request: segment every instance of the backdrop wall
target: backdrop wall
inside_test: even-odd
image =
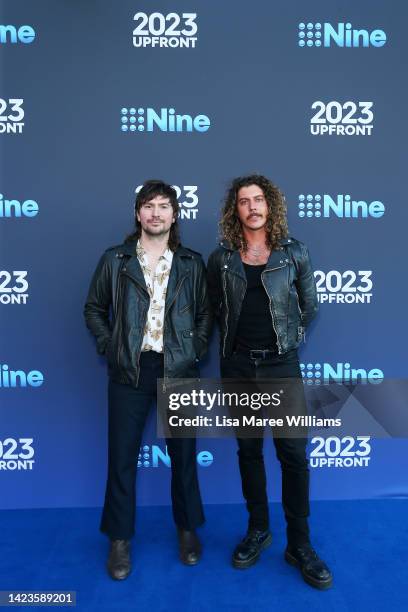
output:
[[[222,198],[232,177],[258,171],[275,180],[287,197],[290,234],[309,245],[322,307],[300,354],[306,376],[325,369],[341,378],[346,369],[378,370],[383,377],[404,377],[406,369],[406,168],[403,161],[406,139],[406,5],[376,0],[242,2],[174,1],[43,0],[36,2],[1,2],[0,49],[1,72],[0,129],[1,178],[0,217],[1,252],[0,271],[1,340],[0,353],[0,506],[6,508],[101,505],[106,476],[106,377],[104,360],[96,355],[94,343],[84,324],[82,311],[91,275],[103,250],[120,242],[131,229],[135,189],[148,178],[160,178],[180,188],[182,242],[207,256],[217,245],[217,226]],[[408,442],[401,440],[369,440],[370,449],[363,466],[356,463],[357,439],[349,462],[338,468],[325,465],[326,452],[312,463],[312,498],[325,499],[402,496],[408,492],[405,464]],[[203,497],[208,504],[242,501],[234,440],[201,440],[198,460]],[[153,413],[145,434],[138,485],[140,504],[169,504],[169,473],[163,441],[156,439]],[[279,469],[269,440],[266,449],[271,500],[280,498]],[[202,375],[218,375],[217,341],[214,337]],[[21,371],[13,387],[9,371]],[[340,459],[345,446],[340,440]]]

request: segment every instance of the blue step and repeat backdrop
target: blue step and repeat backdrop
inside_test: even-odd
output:
[[[97,506],[102,504],[105,483],[107,440],[106,371],[83,321],[82,311],[90,277],[104,249],[121,241],[132,228],[135,190],[147,178],[161,178],[178,187],[183,242],[207,257],[217,244],[220,205],[231,178],[256,171],[275,180],[287,197],[290,234],[308,244],[314,264],[321,308],[300,354],[306,381],[315,382],[321,372],[332,380],[344,380],[354,368],[377,379],[405,377],[407,344],[406,213],[406,26],[408,14],[406,4],[374,0],[212,2],[204,1],[15,0],[1,3],[0,28],[1,87],[0,92],[1,187],[0,206],[1,259],[0,268],[1,343],[0,362],[0,503],[2,508]],[[389,439],[346,442],[341,439],[322,446],[316,439],[310,444],[313,500],[407,496],[406,439]],[[234,440],[200,440],[197,459],[205,503],[240,503],[241,493]],[[169,464],[164,443],[156,437],[153,409],[140,454],[137,501],[141,504],[169,504]],[[280,474],[270,439],[265,445],[271,501],[280,498]],[[202,370],[203,376],[218,376],[216,336]]]

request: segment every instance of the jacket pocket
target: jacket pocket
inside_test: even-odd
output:
[[[187,329],[182,331],[182,337],[185,338],[189,338],[192,340],[191,353],[191,360],[197,362],[199,361],[199,355],[200,353],[197,347],[197,337],[195,332],[196,331],[191,329]]]

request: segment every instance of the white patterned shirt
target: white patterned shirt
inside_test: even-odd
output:
[[[144,333],[142,344],[142,351],[154,351],[159,353],[163,352],[163,330],[166,292],[173,258],[173,253],[168,247],[159,259],[153,275],[149,264],[147,254],[138,240],[136,247],[136,253],[141,266],[147,288],[150,298],[150,303]]]

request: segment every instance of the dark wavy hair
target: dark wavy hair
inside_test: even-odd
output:
[[[168,184],[160,180],[148,180],[143,185],[136,197],[134,210],[135,220],[135,230],[125,238],[125,243],[139,239],[141,235],[141,226],[137,218],[137,214],[140,210],[141,206],[157,196],[163,196],[168,197],[172,206],[175,220],[170,229],[168,245],[172,252],[176,250],[180,243],[180,239],[178,222],[179,206],[175,189]]]
[[[272,250],[276,248],[279,244],[279,240],[288,236],[287,217],[285,198],[279,188],[264,176],[257,174],[252,175],[244,176],[234,179],[227,192],[221,218],[220,225],[221,234],[234,248],[238,249],[247,250],[247,244],[243,232],[242,226],[237,213],[237,198],[239,190],[243,187],[247,187],[251,185],[256,185],[261,188],[265,197],[268,208],[268,212],[266,226],[266,244]]]

